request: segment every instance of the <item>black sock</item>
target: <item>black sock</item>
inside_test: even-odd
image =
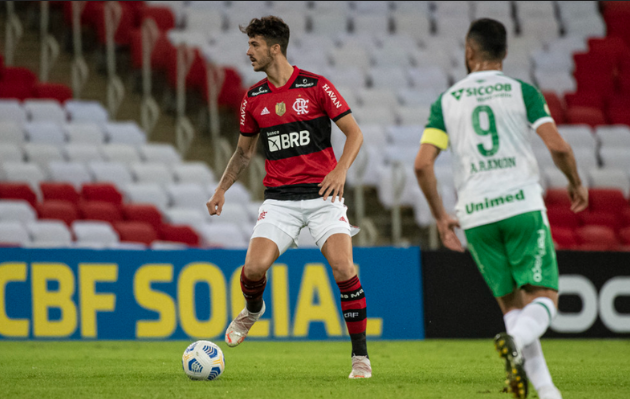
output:
[[[247,310],[251,313],[257,313],[261,310],[263,305],[263,301],[262,296],[260,299],[256,300],[251,300],[246,302],[246,306]]]
[[[368,356],[367,350],[367,346],[366,333],[362,332],[363,333],[351,334],[352,348],[352,356]]]

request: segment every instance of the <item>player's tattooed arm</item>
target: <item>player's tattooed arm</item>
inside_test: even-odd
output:
[[[463,253],[464,249],[454,231],[459,225],[458,221],[450,216],[445,209],[441,198],[437,189],[437,181],[434,170],[434,163],[441,150],[432,144],[422,143],[414,164],[415,173],[420,187],[426,198],[436,223],[441,240],[446,248]]]
[[[249,164],[251,159],[255,152],[258,135],[250,136],[246,136],[240,135],[237,147],[229,162],[213,195],[206,203],[210,215],[220,215],[225,201],[224,194],[240,177]]]

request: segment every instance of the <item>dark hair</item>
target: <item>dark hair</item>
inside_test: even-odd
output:
[[[287,47],[289,42],[290,32],[288,25],[280,18],[275,16],[264,16],[266,17],[252,19],[247,27],[239,26],[241,32],[246,33],[250,39],[258,35],[263,36],[269,47],[279,43],[283,55],[286,56],[287,52]]]
[[[506,30],[504,26],[501,22],[487,18],[483,18],[472,22],[469,29],[466,38],[474,41],[478,44],[481,51],[486,59],[491,60],[501,60],[505,58],[507,47]]]

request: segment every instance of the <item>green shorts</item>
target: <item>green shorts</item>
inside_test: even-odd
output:
[[[465,230],[468,246],[480,271],[495,297],[502,297],[527,284],[558,290],[558,269],[555,250],[551,236],[549,225],[545,211],[533,211],[514,216],[500,221],[472,228]]]

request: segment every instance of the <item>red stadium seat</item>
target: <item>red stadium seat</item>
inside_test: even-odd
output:
[[[105,221],[111,223],[117,222],[123,220],[122,212],[118,206],[110,202],[98,201],[84,201],[79,204],[79,209],[82,219],[91,220],[96,220]]]
[[[72,202],[57,200],[51,200],[38,204],[36,207],[38,215],[40,219],[52,219],[64,221],[69,227],[74,221],[79,219],[79,214],[76,206]]]
[[[2,82],[22,83],[31,86],[37,83],[37,78],[36,74],[29,69],[24,67],[5,67],[2,74]]]
[[[624,228],[619,231],[619,237],[623,245],[630,245],[630,226]]]
[[[577,214],[573,212],[567,207],[551,207],[547,209],[547,213],[550,225],[554,227],[572,228],[576,228],[580,226],[580,219]]]
[[[123,214],[126,220],[133,221],[139,221],[146,222],[152,225],[156,232],[161,227],[162,223],[162,216],[160,212],[156,207],[152,205],[134,204],[128,204],[123,206]]]
[[[198,246],[200,241],[198,234],[194,231],[191,227],[183,225],[177,225],[163,224],[160,230],[160,239],[165,241],[178,242],[183,243],[189,246]]]
[[[149,246],[154,241],[158,239],[157,233],[151,224],[145,222],[133,221],[121,221],[113,224],[115,229],[119,235],[122,242],[139,242]]]
[[[581,250],[596,251],[607,251],[614,250],[620,245],[613,229],[602,226],[584,226],[576,230],[576,237],[578,241],[578,245],[577,249]]]
[[[630,112],[627,111],[630,110],[630,91],[628,94],[615,96],[609,98],[608,103],[607,113],[609,120],[612,124],[623,124],[630,125]]]
[[[561,101],[555,92],[542,92],[549,107],[551,115],[554,120],[557,124],[561,124],[565,123],[564,107]]]
[[[89,201],[102,201],[112,203],[119,206],[122,205],[123,199],[122,195],[113,184],[105,183],[91,183],[87,184],[83,184],[81,192],[81,196],[84,200]]]
[[[0,98],[6,99],[4,98],[16,99],[22,101],[29,98],[33,98],[33,85],[22,82],[1,81],[0,84]]]
[[[608,212],[587,211],[579,212],[579,218],[581,222],[584,226],[604,226],[616,231],[622,226],[622,220],[616,215],[612,213]]]
[[[578,53],[573,55],[575,66],[574,74],[577,84],[578,92],[599,92],[606,96],[610,95],[614,93],[614,77],[613,72],[615,68],[615,64],[614,59],[599,56],[595,54],[587,53]]]
[[[618,37],[607,37],[603,38],[592,38],[588,39],[589,53],[601,58],[611,59],[616,67],[618,66],[622,59],[630,50],[622,39]]]
[[[628,204],[621,190],[613,189],[591,188],[589,191],[589,206],[592,211],[605,212],[609,212],[618,217],[628,205]]]
[[[565,94],[565,101],[568,107],[587,107],[596,108],[603,111],[605,103],[604,97],[601,93],[597,92],[577,92],[575,93],[569,93]]]
[[[53,200],[57,200],[68,201],[74,204],[78,204],[79,200],[79,195],[73,185],[68,183],[63,183],[41,182],[40,187],[43,197],[44,201]]]
[[[141,12],[141,24],[145,19],[150,18],[155,21],[158,28],[163,31],[167,31],[175,27],[175,17],[173,13],[170,8],[166,7],[154,6],[149,6],[143,8]]]
[[[569,197],[566,189],[548,189],[545,198],[545,203],[548,208],[555,207],[566,209],[570,209],[571,201]]]
[[[606,119],[603,112],[599,109],[590,107],[570,107],[567,111],[566,116],[569,124],[587,124],[593,127],[606,124]]]
[[[39,83],[34,86],[34,94],[36,98],[45,99],[53,99],[60,102],[60,103],[64,103],[65,101],[73,98],[73,94],[71,89],[67,86],[63,84],[49,83]]]
[[[626,226],[630,227],[630,206],[626,206],[628,207],[624,208],[621,214],[622,226]]]
[[[120,7],[120,18],[119,23],[114,35],[114,42],[118,45],[125,46],[129,44],[130,40],[130,34],[135,25],[135,9],[126,2],[117,2]],[[94,22],[96,27],[97,37],[100,44],[106,44],[105,8],[105,1],[104,3],[94,7]]]
[[[552,226],[551,231],[553,241],[556,245],[557,249],[564,250],[572,249],[577,246],[577,240],[574,233],[574,229],[565,227],[558,227]]]
[[[37,197],[29,185],[24,183],[0,183],[0,199],[15,199],[24,200],[30,203],[34,207],[37,202]]]

